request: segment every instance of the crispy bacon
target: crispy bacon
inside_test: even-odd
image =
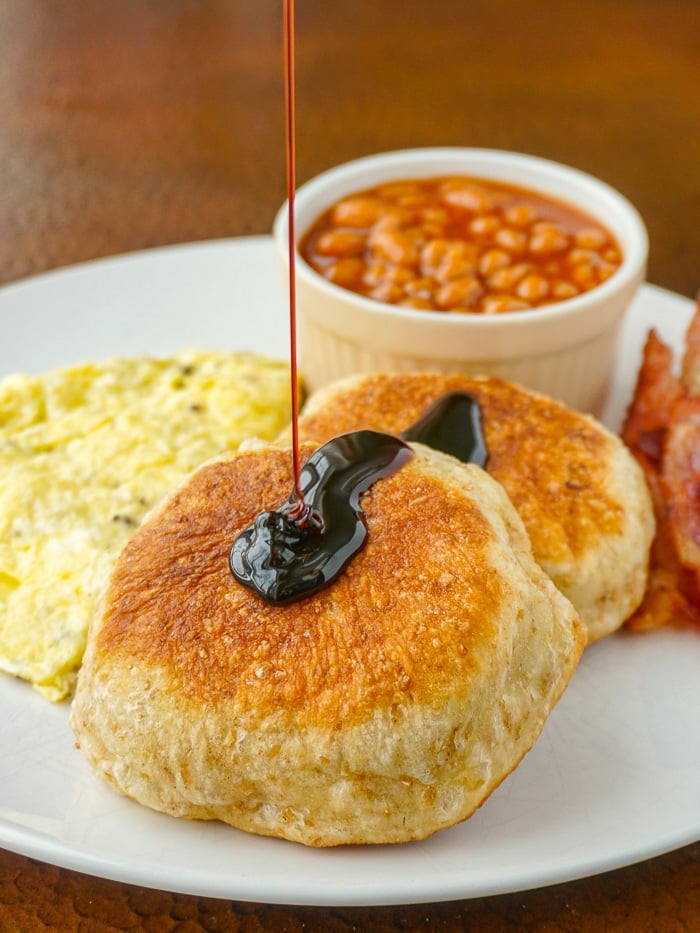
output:
[[[639,632],[669,625],[700,625],[700,594],[696,574],[683,567],[679,560],[671,530],[667,505],[661,496],[653,496],[656,522],[656,531],[651,549],[648,581],[644,598],[641,605],[625,624],[626,628]]]
[[[621,437],[646,469],[659,466],[666,432],[674,406],[683,396],[682,382],[672,373],[673,355],[671,348],[661,341],[656,331],[650,330],[644,348],[635,391],[621,430]]]
[[[700,571],[700,398],[686,398],[677,403],[674,408],[665,439],[661,465],[661,491],[666,503],[670,532],[679,561],[686,568],[695,572]]]
[[[653,501],[657,528],[651,551],[648,583],[643,603],[625,625],[632,631],[645,631],[665,625],[700,626],[700,302],[688,329],[680,379],[673,374],[673,353],[653,330],[647,338],[634,394],[621,431],[621,436],[644,470]]]
[[[659,567],[652,567],[643,601],[633,615],[626,621],[625,626],[628,630],[636,632],[646,632],[663,626],[676,625],[681,626],[700,625],[700,609],[680,592],[676,574]]]

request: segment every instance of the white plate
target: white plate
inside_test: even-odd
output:
[[[700,839],[700,635],[662,631],[644,636],[617,635],[590,647],[534,749],[472,819],[425,842],[389,847],[313,850],[289,843],[250,836],[218,824],[189,823],[153,813],[115,795],[93,777],[73,742],[66,705],[50,706],[24,684],[4,677],[0,683],[0,846],[90,874],[178,892],[268,903],[323,905],[369,905],[426,902],[497,894],[552,884],[617,868]],[[288,353],[287,310],[269,237],[154,250],[62,270],[0,289],[0,374],[19,369],[32,371],[108,355],[169,352],[184,345],[261,349],[282,357]],[[633,385],[641,346],[650,325],[678,348],[692,309],[691,302],[646,285],[627,318],[615,387],[605,417],[616,427]]]

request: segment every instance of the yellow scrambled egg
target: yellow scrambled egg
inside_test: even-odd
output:
[[[118,359],[82,365],[37,376],[12,375],[0,382],[0,670],[32,682],[48,699],[58,701],[71,694],[85,646],[87,630],[97,599],[116,557],[143,517],[173,485],[204,461],[253,437],[269,440],[277,436],[290,420],[290,378],[288,365],[250,354],[201,353],[192,351],[167,359]]]

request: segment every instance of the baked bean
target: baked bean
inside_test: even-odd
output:
[[[534,273],[531,273],[524,276],[518,283],[515,289],[516,295],[532,304],[542,301],[549,293],[550,287],[548,281],[541,276]]]
[[[617,266],[606,262],[602,262],[597,268],[597,272],[600,283],[606,280],[617,270]]]
[[[511,261],[511,255],[502,249],[490,249],[483,253],[479,261],[478,269],[481,274],[486,277],[491,276],[495,271],[510,265]]]
[[[406,231],[398,230],[381,230],[375,231],[370,235],[369,241],[372,254],[389,262],[400,265],[412,265],[418,262],[420,254],[419,244],[416,237]]]
[[[362,278],[365,268],[364,261],[358,257],[348,257],[350,258],[339,259],[328,266],[326,274],[327,278],[333,283],[342,287],[349,288],[354,288],[361,283]]]
[[[398,202],[400,206],[408,210],[414,211],[420,211],[420,209],[430,207],[431,201],[429,197],[424,193],[417,192],[415,193],[407,194],[399,198]]]
[[[501,228],[501,222],[497,215],[488,214],[473,218],[470,222],[467,229],[474,237],[481,238],[486,238],[494,235]]]
[[[470,275],[476,270],[476,265],[467,252],[455,248],[448,253],[436,272],[435,276],[439,282],[444,283]]]
[[[424,233],[428,239],[444,237],[446,229],[449,223],[449,214],[444,208],[426,207],[419,212],[419,222]]]
[[[406,297],[398,301],[397,304],[402,307],[411,308],[417,310],[435,310],[434,302],[430,298],[410,297]]]
[[[528,245],[528,238],[526,232],[515,230],[505,227],[496,232],[493,239],[498,245],[512,254],[516,255],[521,255],[526,252]]]
[[[427,273],[434,273],[440,266],[450,246],[450,241],[443,238],[434,238],[427,243],[422,249],[420,258],[421,268]]]
[[[551,289],[552,295],[558,300],[565,300],[574,297],[579,294],[579,290],[572,282],[564,281],[556,281],[552,284]]]
[[[368,229],[378,220],[382,213],[382,202],[375,198],[361,197],[347,198],[339,203],[332,210],[332,222],[334,226]]]
[[[515,288],[520,280],[531,270],[531,265],[524,263],[517,264],[498,269],[487,278],[488,285],[493,289],[499,292],[509,292]]]
[[[571,273],[571,280],[578,286],[580,290],[584,291],[588,290],[598,284],[598,280],[596,275],[594,266],[587,263],[580,263],[573,266]]]
[[[534,256],[545,257],[562,253],[569,248],[569,240],[559,229],[547,228],[534,233],[529,240],[529,250]]]
[[[533,205],[525,203],[519,203],[512,206],[504,211],[504,218],[510,226],[520,228],[529,228],[538,218],[537,212]]]
[[[475,271],[474,252],[470,244],[463,241],[438,238],[430,241],[421,249],[420,260],[420,266],[424,274],[433,275],[437,281],[442,283],[470,274]]]
[[[442,309],[469,308],[473,306],[484,290],[480,281],[472,276],[466,276],[446,283],[437,290],[435,297],[438,308]]]
[[[342,230],[330,230],[320,236],[316,244],[316,250],[321,256],[330,257],[362,256],[365,246],[365,237],[360,233]]]
[[[462,182],[456,182],[453,184],[449,183],[444,186],[442,198],[446,204],[475,213],[483,213],[490,210],[493,206],[493,201],[490,195],[479,186]]]
[[[375,222],[372,226],[371,230],[375,232],[382,230],[393,230],[405,228],[409,223],[412,217],[411,213],[399,208],[398,206],[388,207],[386,205]]]
[[[583,248],[598,251],[607,245],[608,237],[605,231],[599,228],[587,228],[578,232],[574,237],[576,245]]]
[[[571,250],[566,258],[566,263],[571,266],[588,265],[594,265],[598,257],[596,253],[589,249],[577,248]]]
[[[483,312],[487,314],[497,314],[514,311],[526,310],[532,307],[528,302],[513,297],[509,295],[493,295],[485,299],[483,305]]]
[[[369,291],[369,297],[381,302],[394,304],[403,298],[403,289],[398,285],[389,282],[385,282],[379,284]]]
[[[420,219],[423,224],[429,224],[444,227],[449,223],[449,212],[443,208],[432,205],[423,208],[420,212]]]
[[[431,300],[433,293],[434,280],[428,276],[422,276],[422,277],[411,279],[404,284],[404,291],[407,296],[411,298],[418,298],[429,301]]]
[[[369,286],[374,287],[384,282],[388,282],[392,284],[404,285],[414,279],[414,273],[409,267],[396,265],[378,260],[367,265],[363,277],[363,282]]]
[[[615,273],[622,261],[621,249],[611,233],[583,211],[538,193],[494,181],[455,176],[435,178],[396,180],[344,197],[322,215],[300,239],[300,253],[309,264],[335,284],[379,300],[409,308],[488,313],[514,312],[565,300],[597,286]]]
[[[552,233],[565,234],[565,229],[558,223],[551,219],[543,219],[533,223],[531,230],[531,234]]]

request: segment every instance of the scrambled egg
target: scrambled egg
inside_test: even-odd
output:
[[[277,436],[290,420],[290,378],[288,365],[251,354],[187,352],[168,359],[118,359],[82,365],[37,376],[12,375],[0,382],[0,670],[32,682],[49,700],[58,701],[71,694],[84,650],[89,623],[96,601],[118,554],[144,516],[171,487],[202,462],[254,436],[267,441]]]

